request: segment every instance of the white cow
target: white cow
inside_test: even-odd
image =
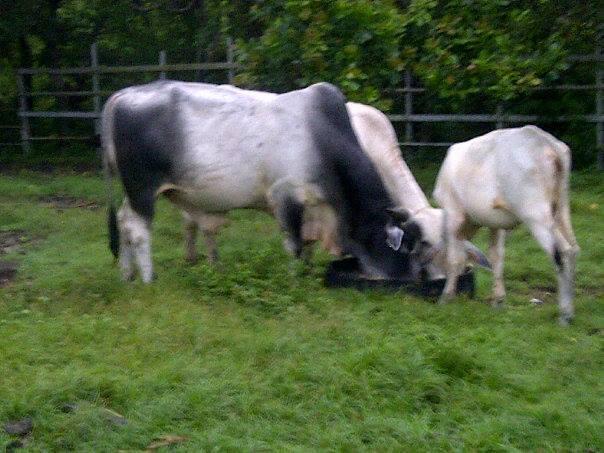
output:
[[[386,115],[374,107],[348,101],[347,109],[356,135],[362,148],[376,168],[382,179],[387,190],[397,207],[392,214],[396,223],[404,232],[402,243],[412,254],[418,256],[417,262],[424,264],[428,279],[444,278],[445,274],[445,258],[442,233],[444,214],[442,209],[432,207],[403,158],[394,128]],[[463,241],[462,246],[467,260],[488,268],[489,263],[480,250],[469,241]],[[401,242],[395,239],[389,243],[396,249],[400,248]]]
[[[568,146],[551,135],[534,126],[498,130],[450,147],[438,175],[433,197],[446,212],[445,229],[447,262],[447,282],[440,300],[445,304],[453,295],[457,279],[464,266],[464,255],[459,238],[471,238],[479,227],[485,226],[490,229],[490,255],[494,274],[493,303],[500,303],[505,297],[503,278],[504,243],[506,231],[523,222],[544,250],[548,253],[555,263],[558,276],[560,319],[561,324],[567,325],[573,318],[574,279],[576,256],[579,250],[571,225],[569,203],[568,184],[571,161],[571,154]]]

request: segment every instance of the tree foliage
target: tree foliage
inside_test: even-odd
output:
[[[169,62],[191,62],[201,59],[220,60],[224,58],[226,35],[236,38],[238,59],[241,65],[237,80],[240,85],[280,92],[308,85],[318,81],[329,81],[341,87],[350,99],[369,103],[387,111],[393,104],[393,88],[399,87],[405,70],[410,69],[421,84],[425,85],[434,96],[429,107],[443,111],[489,109],[503,101],[512,104],[524,99],[527,89],[556,81],[568,66],[568,54],[594,52],[597,24],[602,22],[603,0],[588,2],[572,0],[21,0],[0,2],[0,108],[16,105],[15,69],[19,67],[44,66],[80,66],[88,63],[90,44],[98,41],[101,64],[146,64],[156,62],[159,50],[167,50]],[[25,80],[36,89],[89,89],[89,80],[84,78],[52,76]],[[66,100],[37,99],[38,107],[52,108],[51,102],[79,103],[74,98]],[[581,108],[589,104],[590,112],[594,101],[580,98]],[[123,83],[142,81],[132,78]],[[71,109],[86,108],[76,104]]]
[[[408,2],[372,1],[291,0],[285,1],[268,0],[259,3],[251,12],[264,27],[261,37],[241,43],[244,68],[242,82],[281,90],[305,85],[318,80],[328,80],[340,85],[351,98],[384,106],[387,95],[386,89],[398,85],[403,69],[410,68],[422,82],[441,97],[457,105],[474,96],[496,101],[513,99],[532,87],[555,80],[567,66],[566,56],[585,42],[595,40],[597,9],[569,0],[412,0]]]
[[[422,82],[442,97],[458,102],[476,95],[496,101],[509,100],[523,93],[528,89],[557,79],[561,71],[567,68],[566,56],[588,39],[595,40],[596,12],[575,1],[555,0],[526,1],[522,0],[412,0],[406,10],[403,54],[413,61],[413,69]]]
[[[399,40],[403,30],[401,13],[388,1],[344,0],[327,1],[321,0],[293,0],[279,1],[273,0],[264,2],[251,10],[252,17],[258,22],[265,25],[262,37],[240,42],[244,70],[240,79],[245,84],[272,89],[278,91],[305,86],[320,81],[329,81],[338,85],[353,99],[378,104],[384,104],[381,92],[383,88],[396,86],[404,66],[400,57]]]

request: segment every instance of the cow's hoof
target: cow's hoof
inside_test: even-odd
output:
[[[196,265],[198,262],[198,256],[186,256],[185,259],[186,264],[191,265]]]
[[[438,299],[438,305],[444,305],[448,304],[451,300],[452,299],[451,296],[447,296],[443,295]]]
[[[504,307],[505,303],[505,297],[495,297],[491,299],[490,302],[491,307],[495,308],[496,309],[500,309]]]
[[[132,271],[132,273],[122,274],[122,280],[125,282],[133,282],[135,279],[135,275]]]
[[[207,260],[207,265],[208,263],[209,268],[218,273],[224,273],[226,269],[226,268],[223,262],[219,261],[213,261]]]
[[[559,322],[560,326],[564,327],[568,327],[572,322],[573,320],[573,315],[568,314],[564,314],[559,316]]]
[[[153,272],[149,275],[143,275],[141,278],[142,282],[145,284],[149,284],[156,280],[157,280],[157,274],[154,272]]]

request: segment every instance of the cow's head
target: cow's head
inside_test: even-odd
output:
[[[387,242],[390,247],[410,255],[414,263],[418,263],[429,279],[444,278],[446,273],[446,258],[443,233],[444,212],[442,209],[428,208],[422,210],[413,216],[406,210],[402,208],[396,208],[387,210],[390,220],[387,226]],[[474,263],[490,269],[490,263],[480,249],[469,241],[464,241],[464,246],[468,263]]]
[[[433,249],[432,244],[427,242],[422,228],[419,222],[415,219],[413,219],[408,211],[402,208],[396,208],[387,210],[390,219],[386,227],[387,239],[387,245],[394,250],[409,254],[415,257],[422,265],[430,259],[422,259],[423,255],[427,255],[431,253]]]

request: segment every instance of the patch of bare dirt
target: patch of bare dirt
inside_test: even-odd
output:
[[[27,235],[25,231],[21,230],[8,230],[10,231],[0,232],[0,255],[12,253],[14,252],[21,253],[23,252],[23,244],[30,242],[31,238]]]
[[[69,209],[76,208],[81,208],[93,210],[99,209],[100,205],[96,202],[76,197],[68,196],[57,195],[55,196],[48,196],[42,197],[38,200],[44,205],[59,210]]]
[[[18,267],[18,263],[11,261],[0,261],[0,289],[7,286],[16,278]]]

